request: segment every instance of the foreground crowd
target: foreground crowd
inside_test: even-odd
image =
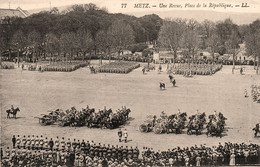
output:
[[[75,139],[71,140],[57,137],[57,138],[53,140],[42,136],[38,137],[30,136],[27,137],[13,136],[12,141],[13,145],[13,149],[8,148],[3,152],[1,148],[1,159],[2,166],[74,166],[78,167],[89,166],[100,166],[119,167],[132,166],[130,167],[139,166],[182,166],[227,165],[255,165],[260,164],[260,147],[256,144],[248,144],[225,143],[223,146],[220,142],[218,146],[208,147],[204,145],[184,148],[179,147],[163,151],[154,152],[152,148],[143,148],[141,155],[138,148],[129,147],[115,146],[97,144],[92,141],[77,140]]]

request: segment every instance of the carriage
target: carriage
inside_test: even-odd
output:
[[[143,122],[145,123],[143,123],[139,126],[139,130],[142,132],[149,132],[153,131],[154,124],[154,120],[156,119],[154,116],[150,115],[146,117],[148,118]]]
[[[41,117],[35,117],[39,119],[39,121],[40,125],[44,126],[49,125],[51,125],[55,123],[55,121],[52,116],[48,115],[44,115]]]
[[[162,112],[163,115],[159,116],[162,118],[156,119],[156,116],[148,116],[146,121],[144,121],[144,123],[139,126],[139,130],[142,132],[149,132],[153,131],[156,134],[166,133],[168,133],[166,134],[175,132],[177,134],[181,133],[183,128],[185,128],[186,114],[187,113],[179,113],[179,115],[176,115],[176,114],[168,116],[166,115]]]

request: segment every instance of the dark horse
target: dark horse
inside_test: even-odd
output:
[[[165,83],[160,82],[160,89],[164,88],[165,90]]]
[[[17,119],[16,118],[16,115],[18,111],[19,111],[21,110],[17,107],[18,108],[11,110],[13,109],[10,109],[6,110],[7,114],[7,118],[11,118],[10,115],[11,114],[13,114],[13,118]]]

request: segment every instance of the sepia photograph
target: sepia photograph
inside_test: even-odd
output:
[[[0,0],[0,142],[2,167],[162,167],[185,166],[260,166],[260,0],[109,0]]]

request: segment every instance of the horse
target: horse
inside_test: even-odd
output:
[[[7,118],[10,118],[10,114],[13,114],[13,118],[17,119],[16,118],[16,115],[18,111],[19,111],[21,110],[17,107],[16,109],[10,109],[6,110],[7,114]]]
[[[172,83],[173,76],[171,75],[169,75],[170,83]]]
[[[173,84],[173,88],[174,86],[175,88],[176,82],[175,78],[171,83]]]
[[[256,124],[256,127],[251,130],[254,130],[255,131],[254,136],[256,137],[258,132],[259,134],[260,132],[259,124]]]
[[[165,83],[160,82],[160,89],[164,88],[165,90]]]

